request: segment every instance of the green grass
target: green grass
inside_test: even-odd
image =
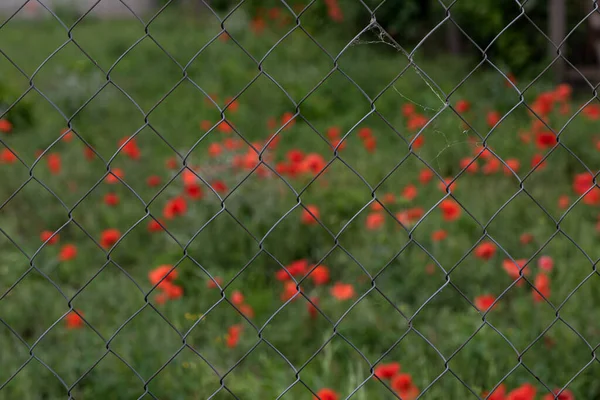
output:
[[[485,143],[504,159],[519,158],[523,192],[516,176],[460,174],[452,195],[467,209],[456,222],[444,222],[436,205],[447,194],[438,188],[439,178],[420,186],[417,175],[428,163],[442,178],[458,175],[460,158],[472,155],[477,137],[443,102],[479,60],[415,56],[422,73],[411,67],[386,91],[388,84],[409,64],[405,56],[384,43],[355,44],[342,53],[335,71],[333,61],[298,29],[263,58],[288,28],[269,29],[257,38],[250,33],[243,11],[233,17],[227,29],[263,69],[232,41],[216,40],[191,61],[200,48],[219,33],[218,23],[166,12],[149,25],[150,36],[131,48],[144,34],[144,27],[136,20],[108,21],[86,18],[72,30],[74,40],[105,72],[101,71],[71,42],[48,60],[48,56],[69,38],[56,20],[12,21],[0,29],[1,50],[30,77],[35,85],[21,101],[32,110],[33,122],[19,124],[1,139],[25,162],[1,166],[0,201],[11,198],[0,210],[0,294],[0,385],[30,361],[0,392],[0,399],[65,399],[69,387],[74,398],[153,398],[170,399],[206,399],[224,385],[239,398],[276,398],[297,380],[292,364],[301,378],[282,398],[310,398],[310,391],[329,386],[345,398],[366,380],[353,399],[394,399],[392,393],[371,376],[370,365],[391,349],[381,362],[398,361],[422,391],[425,399],[474,397],[453,374],[479,394],[504,380],[509,390],[529,381],[544,395],[546,391],[527,370],[551,388],[568,386],[578,399],[599,399],[598,365],[591,351],[600,341],[597,278],[592,264],[600,257],[596,227],[597,210],[580,201],[556,224],[565,211],[558,208],[558,197],[567,193],[574,204],[573,176],[584,171],[581,160],[595,172],[599,160],[594,142],[599,124],[577,115],[560,139],[581,161],[560,146],[549,156],[547,168],[529,173],[531,156],[541,152],[518,138],[532,123],[522,104],[491,135]],[[291,149],[320,153],[331,164],[319,178],[262,176],[232,167],[232,154],[209,158],[208,147],[226,136],[214,128],[205,136],[200,121],[220,122],[221,115],[198,87],[224,105],[225,98],[238,96],[239,110],[224,113],[249,144],[269,139],[268,120],[299,109],[303,118],[281,133],[278,149],[265,151],[264,158],[273,169]],[[330,285],[315,288],[308,280],[302,285],[308,297],[318,297],[322,314],[311,320],[302,297],[281,308],[283,285],[274,278],[280,267],[300,258],[329,266],[332,281],[353,283],[358,296],[352,301],[337,302],[329,293]],[[473,105],[465,117],[482,136],[487,135],[486,113],[492,110],[509,111],[520,98],[490,66],[481,68],[452,94],[448,103],[467,98]],[[532,302],[531,286],[511,287],[485,319],[470,303],[481,294],[501,295],[512,283],[501,266],[506,257],[531,259],[532,284],[539,255],[553,256],[550,304]],[[208,183],[221,179],[233,193],[217,197],[205,186],[203,200],[189,202],[186,215],[166,222],[169,233],[148,233],[146,226],[152,217],[161,218],[166,202],[184,190],[179,174],[184,160]],[[147,273],[162,264],[176,265],[184,297],[159,305]],[[410,153],[407,143],[411,136],[400,108],[408,102],[433,121],[422,133],[426,145]],[[29,88],[29,80],[2,57],[0,71],[10,104]],[[364,224],[374,198],[382,199],[387,192],[397,196],[379,230],[368,230]],[[354,34],[331,34],[307,26],[326,50],[337,56]],[[409,234],[391,215],[412,207],[432,210]],[[503,247],[486,263],[468,252],[486,234]],[[235,289],[241,291],[256,314],[248,322],[226,301]],[[128,233],[108,254],[97,245],[102,231],[112,227]],[[142,157],[136,162],[117,152],[119,140],[135,133]],[[62,172],[53,176],[46,166],[46,155],[36,162],[35,151],[53,145],[48,152],[61,154]],[[324,133],[334,125],[348,136],[336,160]],[[69,331],[61,319],[72,304],[91,326]],[[322,225],[301,225],[301,203],[319,207]],[[375,153],[363,149],[357,131],[367,125],[378,139]],[[245,325],[237,348],[225,346],[226,329],[235,324]],[[75,261],[57,262],[60,245],[73,242],[79,250]],[[103,182],[109,165],[124,170],[124,184],[109,185]],[[60,243],[41,247],[40,231],[60,229]],[[56,141],[68,120],[79,137],[70,142]],[[528,103],[549,86],[544,77],[525,93]],[[399,194],[409,182],[418,186],[418,196],[410,203]],[[110,191],[121,196],[117,208],[106,207],[101,198]],[[207,289],[209,276],[224,278],[225,290]],[[431,232],[443,228],[450,234],[444,242],[432,242]],[[86,161],[83,140],[93,146],[100,157]],[[560,129],[569,118],[554,113],[549,124]],[[161,176],[163,185],[152,189],[145,184],[149,175]],[[518,239],[525,232],[533,234],[534,242],[523,246]],[[166,169],[170,156],[178,158],[177,170]],[[223,388],[213,399],[235,398]],[[222,383],[206,362],[225,375]]]

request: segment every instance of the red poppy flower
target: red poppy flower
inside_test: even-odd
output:
[[[161,179],[159,176],[153,175],[147,178],[146,182],[149,187],[155,187],[161,184]]]
[[[110,184],[114,184],[124,177],[124,175],[123,171],[119,168],[112,168],[110,172],[108,174],[105,179],[105,182]]]
[[[599,119],[600,119],[600,104],[589,104],[584,108],[582,112],[585,117],[590,120],[595,121]]]
[[[491,308],[493,304],[496,299],[494,296],[487,294],[489,295],[482,295],[475,298],[475,305],[479,311],[485,312],[486,311]]]
[[[149,280],[152,285],[156,285],[160,282],[171,282],[177,278],[178,274],[177,270],[172,270],[174,266],[170,265],[162,265],[157,267],[149,272],[148,276]]]
[[[517,174],[520,168],[520,161],[516,159],[512,158],[505,160],[506,166],[505,164],[503,168],[504,170],[504,174],[508,176],[512,175],[513,172]]]
[[[163,214],[166,219],[173,219],[174,217],[184,215],[187,211],[187,203],[185,199],[181,196],[177,196],[167,202],[163,210]]]
[[[372,132],[371,128],[367,127],[363,127],[362,129],[361,127],[358,133],[359,138],[364,139],[366,139],[372,136]]]
[[[420,393],[418,388],[414,385],[413,385],[404,391],[399,391],[398,394],[402,400],[414,400],[418,397]]]
[[[412,224],[410,219],[407,211],[400,211],[402,212],[398,212],[395,214],[395,218],[405,227],[407,227]]]
[[[459,100],[456,104],[455,106],[455,110],[460,114],[465,113],[469,111],[471,107],[471,105],[468,101],[464,100]]]
[[[491,151],[490,146],[485,146],[477,144],[475,144],[473,148],[473,155],[477,156],[482,159],[484,160],[488,160],[492,158],[495,158],[494,154]]]
[[[535,154],[532,158],[531,162],[531,166],[532,168],[536,168],[538,171],[543,169],[546,167],[547,161],[542,161],[543,157],[543,155],[539,154]]]
[[[375,212],[381,211],[384,209],[383,205],[379,202],[378,201],[374,201],[370,206],[370,209]]]
[[[519,137],[521,141],[523,144],[527,144],[531,143],[532,140],[531,135],[533,135],[529,132],[520,132]]]
[[[487,400],[505,400],[506,390],[506,388],[504,384],[500,384],[491,394],[485,393],[483,393],[482,396],[483,398],[487,398]]]
[[[322,156],[315,153],[311,153],[306,155],[299,168],[300,172],[312,172],[313,175],[316,175],[322,171],[325,167],[326,163]]]
[[[534,102],[531,108],[534,113],[537,114],[537,117],[544,117],[551,113],[554,107],[554,102],[555,98],[554,93],[550,92],[544,92],[539,95]]]
[[[495,111],[489,111],[487,115],[486,120],[489,127],[491,128],[497,125],[501,119],[501,116],[499,112]]]
[[[223,282],[223,280],[221,277],[215,276],[207,282],[207,288],[212,289],[219,287],[217,286],[222,286]]]
[[[441,229],[441,230],[434,231],[431,236],[432,240],[436,242],[441,241],[447,238],[448,234],[446,230]]]
[[[269,9],[268,14],[269,18],[273,20],[279,19],[281,15],[281,11],[279,8],[275,7]]]
[[[335,22],[343,22],[343,14],[341,9],[337,3],[337,0],[327,0],[326,3],[328,10],[328,14],[331,19]]]
[[[223,143],[224,147],[228,150],[235,150],[241,148],[243,145],[241,140],[237,140],[232,138],[224,138]]]
[[[221,121],[217,126],[217,130],[225,134],[229,134],[234,131],[230,123],[225,120],[223,121]]]
[[[564,84],[559,84],[554,91],[554,96],[556,100],[563,102],[568,101],[570,98],[572,93],[572,89],[570,85],[566,84],[562,83]]]
[[[9,121],[5,119],[0,119],[0,132],[5,133],[9,133],[12,131],[13,127],[12,123]]]
[[[316,393],[316,396],[313,396],[313,400],[339,400],[339,397],[337,393],[331,389],[325,388],[320,390]]]
[[[250,305],[246,304],[240,304],[238,307],[239,312],[240,312],[245,316],[250,319],[254,318],[254,311],[252,307]]]
[[[295,123],[294,114],[290,112],[285,112],[287,113],[284,113],[281,120],[282,126],[285,125],[285,129],[288,129],[292,127]]]
[[[339,138],[341,134],[341,128],[336,126],[334,126],[327,129],[327,133],[326,134],[327,136],[330,140],[334,140]]]
[[[227,192],[227,187],[224,182],[220,180],[216,180],[211,183],[212,188],[218,193],[220,193],[222,194]]]
[[[374,137],[369,137],[363,140],[363,144],[366,150],[371,153],[375,151],[376,147],[376,138]]]
[[[319,210],[317,206],[315,205],[307,205],[302,211],[301,222],[306,225],[314,225],[318,223],[318,221],[317,221],[320,216]]]
[[[355,292],[354,288],[351,284],[347,284],[339,282],[336,282],[330,290],[331,295],[338,300],[343,301],[351,299],[355,296]]]
[[[409,390],[413,385],[413,383],[411,375],[406,373],[401,373],[394,376],[391,382],[391,386],[395,391],[400,392],[405,392]]]
[[[466,170],[467,173],[473,174],[478,172],[479,168],[479,167],[476,161],[473,161],[473,159],[469,157],[467,157],[460,160],[460,168]]]
[[[169,157],[166,161],[165,166],[166,164],[166,168],[170,170],[174,170],[178,168],[178,161],[176,157]]]
[[[90,161],[94,159],[96,155],[94,151],[91,147],[87,146],[85,147],[84,148],[84,156],[86,159],[86,160]]]
[[[486,163],[482,168],[482,172],[487,175],[490,175],[495,173],[499,171],[502,164],[497,158],[493,157],[488,159]]]
[[[537,391],[533,385],[529,384],[523,384],[522,386],[512,391],[507,395],[506,400],[534,400]]]
[[[550,294],[550,278],[544,273],[542,272],[535,276],[534,285],[537,290],[532,289],[532,293],[534,298],[534,301],[539,302],[544,301],[544,298],[549,298]]]
[[[424,145],[424,135],[420,135],[417,137],[411,138],[412,142],[412,151],[417,150],[420,148]]]
[[[128,137],[126,137],[121,139],[118,143],[118,147],[125,146],[120,151],[127,155],[130,159],[135,160],[139,160],[141,153],[139,147],[137,146],[136,139]]]
[[[459,205],[455,200],[447,198],[442,201],[439,206],[442,212],[443,219],[447,221],[453,221],[459,218],[461,214],[461,209]]]
[[[284,283],[284,290],[282,294],[281,295],[281,300],[285,302],[286,302],[293,298],[294,300],[298,298],[293,296],[298,296],[296,295],[302,291],[296,287],[296,283],[292,281],[288,281]]]
[[[410,103],[407,103],[402,105],[402,114],[406,117],[408,117],[414,114],[415,112],[415,108],[414,104]]]
[[[108,249],[110,248],[120,239],[121,235],[119,230],[115,229],[107,229],[102,232],[101,237],[100,243],[103,248]]]
[[[59,261],[64,261],[62,262],[73,260],[77,255],[77,248],[75,245],[71,244],[65,244],[60,250],[60,252],[58,256]]]
[[[204,192],[201,186],[197,184],[191,184],[185,186],[185,191],[188,196],[192,199],[194,200],[198,200],[204,197]]]
[[[374,212],[367,215],[366,221],[366,225],[367,229],[372,230],[376,230],[380,228],[383,224],[385,219],[383,214],[378,212]]]
[[[13,164],[16,160],[17,162],[17,156],[11,151],[7,148],[3,148],[1,152],[0,153],[0,161],[4,164]]]
[[[229,97],[225,99],[225,104],[228,104],[227,109],[233,113],[237,112],[239,107],[239,103],[238,100],[235,100],[231,97]]]
[[[191,185],[196,184],[199,179],[195,172],[188,168],[185,168],[182,173],[182,178],[184,186],[185,185]]]
[[[151,232],[158,232],[162,230],[163,230],[163,228],[159,222],[159,221],[152,219],[148,224],[148,231]]]
[[[77,312],[73,311],[70,312],[66,315],[65,320],[66,327],[69,329],[78,329],[83,327],[84,326],[84,322],[82,318],[83,314],[80,310],[77,310]]]
[[[244,303],[244,298],[243,294],[239,291],[236,290],[232,292],[231,297],[231,301],[234,305],[238,306]]]
[[[440,190],[445,192],[449,190],[451,191],[456,189],[457,183],[456,181],[452,182],[454,178],[450,177],[446,178],[442,181],[438,183],[438,187]]]
[[[551,132],[540,132],[536,133],[536,146],[540,149],[545,149],[554,146],[557,142],[557,138],[555,134]]]
[[[276,272],[276,279],[283,282],[291,280],[291,276],[300,276],[305,274],[308,267],[308,262],[305,260],[297,260],[288,265],[281,269]]]
[[[549,273],[553,270],[554,262],[552,257],[548,256],[541,256],[538,261],[538,267],[542,270]]]
[[[374,369],[374,375],[381,379],[390,379],[397,375],[401,368],[400,364],[396,362],[386,364],[382,364],[378,366]]]
[[[61,171],[61,159],[59,154],[55,153],[48,153],[46,159],[48,167],[51,173],[55,175],[59,174]]]
[[[208,152],[211,157],[218,157],[222,152],[222,148],[220,144],[218,143],[211,143],[208,148]]]
[[[517,81],[515,75],[512,73],[508,73],[504,82],[506,87],[512,87],[512,85],[515,85],[516,87]]]
[[[394,194],[392,193],[386,193],[383,198],[383,202],[387,204],[391,204],[395,203],[396,199]]]
[[[482,242],[475,248],[474,252],[475,256],[479,258],[484,260],[488,260],[492,258],[494,255],[496,251],[496,246],[494,243],[490,242]]]
[[[529,266],[524,267],[527,262],[527,259],[519,259],[513,260],[509,259],[505,259],[503,262],[503,268],[510,277],[515,280],[520,278],[522,272],[525,276],[529,275],[530,271]],[[523,281],[519,281],[519,285],[521,285]]]
[[[327,284],[329,282],[330,278],[329,270],[326,266],[322,265],[318,265],[310,274],[310,277],[316,286]]]
[[[575,400],[575,397],[571,391],[567,390],[561,391],[562,390],[558,388],[554,390],[554,394],[547,394],[543,396],[542,400]]]
[[[425,212],[423,208],[419,207],[414,207],[407,210],[407,216],[411,222],[415,222],[419,220],[424,214]]]
[[[525,245],[530,243],[532,242],[534,238],[532,234],[528,233],[523,233],[520,237],[520,243]]]
[[[158,292],[155,297],[154,300],[156,303],[157,304],[164,304],[169,300],[169,296],[164,292]]]
[[[418,191],[415,185],[411,184],[407,184],[409,185],[405,186],[402,192],[402,197],[408,201],[412,201],[417,195]]]
[[[428,123],[428,119],[424,116],[420,114],[413,114],[409,119],[407,123],[407,129],[411,132],[413,132],[422,128]]]
[[[118,205],[120,200],[117,194],[115,193],[106,193],[104,197],[104,203],[109,206],[114,206]]]
[[[596,205],[600,203],[600,189],[594,183],[594,179],[592,175],[586,172],[575,175],[573,185],[574,191],[579,195],[585,195],[583,201],[585,204],[592,205]]]
[[[558,202],[558,207],[561,209],[566,209],[568,208],[570,204],[570,200],[568,196],[567,195],[563,195],[559,197]]]
[[[72,141],[73,137],[73,132],[68,129],[70,128],[64,128],[61,132],[61,140],[67,143]]]
[[[293,163],[297,163],[301,162],[304,158],[304,156],[303,152],[297,149],[292,149],[286,153],[286,157],[289,161]]]
[[[59,240],[59,234],[52,236],[55,233],[51,231],[43,231],[40,235],[41,241],[44,242],[48,241],[47,244],[50,245],[56,244]]]
[[[168,281],[163,281],[159,286],[163,292],[167,295],[168,298],[172,300],[177,299],[183,296],[184,291],[182,287],[174,284]]]
[[[260,17],[256,17],[251,20],[250,25],[252,31],[255,35],[259,35],[264,31],[266,27],[266,23],[264,19]]]
[[[212,124],[211,122],[207,120],[202,120],[200,124],[200,128],[204,131],[208,131],[212,126]]]
[[[234,325],[228,328],[228,332],[226,336],[226,343],[227,347],[231,348],[235,348],[238,344],[243,327],[242,325]]]
[[[218,98],[217,94],[213,93],[210,93],[207,98],[206,96],[204,99],[205,104],[209,106],[213,106],[214,105],[213,102],[219,103],[218,102]]]
[[[419,174],[419,179],[420,183],[424,185],[430,182],[434,175],[434,174],[430,169],[426,168],[424,169],[422,169]]]

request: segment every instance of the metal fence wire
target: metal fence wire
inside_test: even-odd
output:
[[[78,37],[78,27],[90,18],[102,0],[95,1],[89,9],[70,23],[46,0],[24,1],[0,26],[0,32],[32,25],[21,18],[31,7],[51,16],[34,30],[50,24],[61,27],[62,43],[31,71],[18,64],[15,54],[2,45],[0,49],[4,62],[28,82],[25,90],[9,102],[0,119],[8,120],[32,96],[39,99],[51,113],[59,115],[65,129],[32,159],[14,146],[19,124],[2,131],[15,131],[0,137],[0,142],[9,152],[2,155],[2,166],[22,165],[26,171],[16,187],[12,170],[3,170],[2,269],[26,259],[28,264],[15,280],[3,271],[0,322],[4,326],[0,343],[3,374],[0,377],[0,398],[195,398],[190,393],[204,393],[206,381],[212,379],[211,393],[206,398],[318,398],[322,400],[342,398],[444,398],[457,396],[485,399],[534,399],[536,393],[549,399],[589,398],[600,395],[597,385],[591,383],[599,361],[596,352],[600,341],[594,328],[576,318],[577,324],[563,315],[579,291],[595,280],[597,257],[589,249],[595,245],[594,228],[588,229],[582,218],[565,230],[569,214],[594,203],[597,173],[580,152],[572,149],[564,133],[572,122],[593,111],[598,88],[571,63],[563,50],[566,40],[587,27],[588,20],[599,11],[597,1],[590,1],[588,13],[557,44],[530,18],[527,1],[514,1],[515,17],[484,46],[472,39],[453,16],[462,1],[437,1],[436,6],[443,12],[435,25],[408,49],[379,22],[386,1],[356,0],[351,3],[368,16],[366,24],[334,53],[308,27],[314,15],[310,11],[324,6],[331,21],[325,27],[336,24],[347,2],[315,0],[296,6],[290,0],[280,0],[279,12],[288,16],[287,24],[262,57],[248,50],[244,40],[251,28],[262,29],[263,20],[254,20],[240,32],[239,26],[232,30],[228,23],[252,3],[244,0],[231,6],[225,13],[214,8],[217,2],[198,1],[204,11],[200,18],[218,22],[216,33],[196,48],[193,56],[184,62],[154,34],[153,27],[163,15],[176,8],[175,0],[168,0],[151,18],[141,16],[127,0],[117,2],[127,8],[142,35],[121,51],[108,68],[97,60],[95,50]],[[527,23],[554,49],[554,56],[528,84],[517,83],[505,67],[497,65],[489,51],[513,25]],[[84,58],[93,64],[93,72],[101,72],[101,83],[72,113],[38,83],[46,68],[66,49],[75,46]],[[108,155],[96,149],[95,141],[78,128],[76,119],[98,104],[96,101],[107,89],[123,95],[138,113],[127,117],[141,125]],[[153,116],[179,88],[188,84],[218,112],[218,117],[199,134],[194,134],[193,143],[184,150],[153,121]],[[149,107],[114,76],[142,44],[154,46],[171,61],[179,79]],[[198,83],[189,73],[195,61],[211,47],[225,44],[237,48],[239,61],[253,64],[253,76],[224,103],[212,97],[210,82]],[[282,78],[265,66],[269,57],[287,44],[286,38],[301,35],[319,49],[319,54],[327,59],[327,69],[315,85],[301,97],[289,90],[289,77]],[[266,82],[294,106],[280,126],[272,127],[272,134],[259,143],[230,120],[239,100],[260,109],[259,100],[246,97],[256,82]],[[437,82],[440,79],[419,58],[427,41],[451,24],[473,52],[477,61],[462,78],[449,87]],[[356,96],[368,105],[363,115],[353,115],[353,125],[334,138],[312,123],[310,102],[335,74],[350,88],[344,97]],[[549,121],[539,102],[529,101],[539,82],[543,81],[558,64],[578,73],[587,98],[559,127]],[[118,165],[124,154],[136,153],[136,140],[151,134],[175,158],[166,182],[157,183],[152,196],[139,193],[139,186],[131,182]],[[63,141],[71,140],[84,146],[90,159],[102,164],[103,171],[74,201],[65,201],[62,187],[49,182],[55,178],[52,174],[44,174],[46,162],[50,170],[60,168],[58,160],[50,161]],[[514,101],[484,129],[466,115],[464,102],[459,108],[457,94],[484,70],[507,84],[503,88]],[[110,329],[97,328],[102,312],[93,301],[84,309],[77,307],[78,300],[95,285],[100,285],[109,270],[118,269],[118,274],[136,287],[131,286],[130,295],[140,302],[128,306],[136,308]],[[311,191],[326,193],[322,178],[337,165],[368,199],[346,214],[337,230],[328,222],[328,215],[305,200]],[[359,84],[355,76],[344,67],[344,57],[361,44],[384,43],[387,52],[403,62],[395,65],[394,78],[376,92]],[[318,143],[328,145],[322,159],[313,159],[311,177],[299,184],[287,165],[275,165],[271,150],[301,123]],[[375,119],[405,145],[406,153],[394,152],[389,167],[372,158],[366,169],[357,168],[344,146],[357,136],[361,127]],[[518,139],[517,132],[509,139],[498,142],[493,135],[521,112],[549,136],[543,136],[549,143],[530,168],[520,167],[493,143],[503,143],[505,148]],[[440,168],[439,153],[431,158],[420,151],[422,140],[441,118],[452,118],[461,132],[468,132],[460,141],[477,150],[448,177],[452,169]],[[443,188],[431,202],[411,214],[397,213],[392,202],[381,193],[387,182],[399,170],[416,178],[421,173]],[[130,342],[116,349],[115,347],[130,325],[149,312],[157,318],[138,330],[141,335],[161,324],[177,336],[177,347],[148,374],[143,350],[135,350],[141,344]],[[193,159],[200,148],[216,154],[222,150],[219,146],[206,147],[213,138],[229,131],[231,142],[247,150],[243,158],[233,158],[243,165],[239,180],[226,189],[217,186],[213,177],[218,173],[208,167],[195,168]],[[589,174],[586,183],[558,215],[545,194],[556,193],[531,190],[539,171],[552,163],[557,152],[570,160],[545,182],[559,181],[565,172],[562,169]],[[554,241],[561,240],[562,260],[568,264],[579,256],[585,263],[585,273],[563,292],[563,299],[552,298],[547,290],[551,267],[546,264],[535,278],[531,271]],[[103,211],[89,202],[109,181],[123,188],[123,196],[132,198],[131,206],[140,215],[122,232],[106,228],[100,237],[92,220],[118,221],[117,209]],[[489,180],[497,179],[486,175],[463,197],[455,194],[482,160],[489,160],[513,186],[498,184],[505,197],[493,213],[483,219],[477,210],[486,196],[478,191]],[[102,251],[102,266],[86,264],[86,278],[70,281],[68,276],[54,274],[60,267],[48,268],[46,255],[72,229],[82,234],[78,251],[74,245],[63,245],[59,257],[62,261]],[[317,299],[308,288],[321,274],[323,282],[334,280],[334,267],[322,269],[332,256],[343,257],[361,277],[364,291],[356,294],[352,285],[336,282],[327,292],[346,302],[334,302],[339,313],[332,313],[325,298]],[[192,214],[186,214],[187,198],[177,196],[167,202],[165,216],[155,210],[181,179],[194,181],[216,202],[215,212],[199,223]],[[186,282],[203,277],[200,290],[216,294],[216,299],[197,315],[186,313],[184,323],[174,322],[170,299],[194,297],[193,290],[184,282],[185,291],[174,283],[177,274],[185,275]],[[240,191],[242,196],[253,196],[249,201],[256,210],[273,207],[271,197],[281,192],[292,198],[291,205],[258,234],[238,206],[230,206]],[[236,240],[226,241],[238,229],[251,241],[249,260],[241,265],[229,265],[228,275],[190,250],[202,236],[204,246],[227,261],[226,255],[239,250]],[[398,101],[432,113],[409,134],[380,109],[380,100],[392,92]],[[298,250],[271,246],[267,243],[280,236],[289,236],[285,243],[311,242],[311,232],[287,229],[291,220],[298,223],[298,215],[322,234],[316,241],[326,252],[313,252],[313,263],[291,263],[298,256]],[[432,222],[441,206],[452,221],[452,212],[469,221],[453,230],[448,228],[450,240],[467,232],[474,234],[467,247],[464,242],[452,242],[454,257],[450,249],[441,251],[423,230],[436,229],[440,238],[442,222]],[[489,278],[503,289],[488,298],[483,309],[469,287],[481,287],[478,274],[488,274],[485,266],[499,255],[512,279],[506,282],[502,265]],[[176,246],[177,261],[150,274],[151,288],[131,270],[135,252],[152,254],[157,259],[168,259]],[[517,247],[531,246],[531,238],[518,236],[531,227],[524,226],[528,212],[544,220],[548,235],[542,236],[525,260],[515,256],[514,245],[506,246],[506,240],[517,238]],[[538,354],[553,354],[553,349],[570,344],[587,354],[574,370],[567,370],[555,380],[562,363],[569,364],[576,356],[572,351],[550,359],[547,370],[527,358],[538,347],[548,345]],[[134,378],[124,385],[137,392],[101,391],[104,384],[115,389],[115,376],[103,381],[103,376],[93,375],[108,358],[119,360],[119,374],[133,374]],[[364,232],[370,239],[377,238],[386,245],[369,242],[372,254],[392,249],[386,261],[373,266],[354,248],[363,246],[361,239],[352,241],[344,239],[353,232]],[[39,230],[33,231],[16,220],[27,219],[27,213],[53,213],[53,221],[61,220],[60,226],[42,235],[42,243],[38,245]],[[217,342],[207,338],[192,342],[191,337],[208,329],[205,322],[217,314],[234,311],[240,323],[218,322],[218,327],[225,334]],[[411,100],[396,85],[409,75],[417,80],[437,105],[433,108]],[[392,270],[408,271],[410,266],[395,262],[408,253],[430,265],[436,279],[408,274],[387,275]],[[526,201],[522,217],[513,220],[515,230],[504,233],[501,240],[492,227],[515,202]],[[205,372],[183,378],[180,377],[163,385],[172,394],[162,395],[152,388],[175,365],[190,369],[191,365],[201,365]],[[55,291],[63,311],[46,326],[35,312],[48,312],[45,304],[39,304],[40,291]],[[298,325],[290,331],[277,321],[296,304],[307,304],[309,315],[327,325],[321,332],[294,308],[293,317]],[[78,341],[67,327],[84,329],[93,336],[98,351],[93,362],[78,361],[77,354],[87,351],[92,342]],[[255,311],[244,302],[241,292],[249,298],[255,284],[259,292],[284,290],[283,301],[263,298]],[[258,259],[276,265],[277,279],[261,270],[263,286],[248,277]],[[171,245],[137,238],[148,224],[169,238]],[[64,363],[39,354],[51,336],[52,347],[64,349]],[[230,356],[214,355],[217,347],[223,352],[233,352],[241,336],[248,345],[230,363],[224,361]],[[183,240],[172,230],[170,218],[179,218],[191,234]],[[429,327],[418,321],[433,305],[439,310],[432,315],[439,322]],[[210,230],[213,223],[227,217],[233,224],[217,235]],[[510,361],[495,371],[492,345]],[[376,307],[361,309],[375,296],[388,311],[376,317]],[[26,301],[14,292],[27,288],[32,279],[53,285],[32,286]],[[515,291],[527,288],[526,305],[516,311]],[[444,304],[450,297],[464,307],[449,317]],[[44,189],[39,201],[35,197],[22,201],[22,195],[33,186]],[[395,233],[380,235],[376,228],[384,222],[392,219]],[[254,196],[243,190],[257,176],[269,177],[253,189]],[[86,167],[78,167],[73,158],[67,158],[69,173],[86,173]],[[467,350],[483,336],[496,338],[478,350]],[[547,334],[560,325],[565,334],[552,344]],[[594,305],[578,302],[579,313],[598,314]],[[246,365],[258,350],[268,355],[257,360],[256,371]],[[573,281],[570,270],[555,278],[553,285]],[[33,384],[39,376],[41,384],[30,390],[19,381],[27,375]],[[141,347],[164,349],[160,336]],[[433,291],[418,293],[426,284],[417,279],[432,279]],[[455,328],[460,330],[446,347],[443,336]],[[215,58],[216,68],[223,68],[224,76],[210,79],[228,79],[224,61]],[[396,367],[395,351],[403,348],[406,358]],[[363,175],[377,169],[382,176],[375,181]],[[103,298],[111,298],[118,289],[104,287]],[[321,208],[333,207],[331,197],[322,197]],[[60,206],[46,211],[42,197]],[[534,320],[542,308],[550,313],[547,319]],[[304,358],[289,355],[291,348],[308,354]],[[268,182],[277,182],[279,192],[267,190]],[[318,151],[314,140],[304,150],[307,152]],[[458,277],[464,264],[477,265]],[[113,304],[105,317],[126,304]],[[193,273],[180,271],[186,263],[193,266]],[[359,221],[368,213],[371,220],[364,227]],[[118,204],[117,197],[104,197],[104,202]],[[509,329],[495,312],[504,312]],[[340,360],[331,351],[344,347]],[[344,326],[358,311],[353,327]],[[402,347],[419,341],[415,351]],[[139,174],[151,166],[133,166]],[[320,361],[322,370],[314,372],[315,359]],[[445,143],[443,157],[454,147]],[[40,377],[51,372],[53,383]],[[350,192],[341,194],[348,202],[352,201]],[[18,59],[32,50],[23,47]],[[388,322],[404,328],[392,331]],[[178,30],[170,35],[195,34]],[[399,233],[405,236],[405,242],[394,239]],[[465,365],[460,354],[470,353]],[[415,279],[415,285],[404,284],[404,280]],[[337,117],[326,111],[325,119]],[[15,309],[24,316],[15,319]],[[28,30],[15,31],[26,37]],[[478,86],[483,87],[490,83],[483,80]],[[363,345],[368,335],[371,345]],[[474,103],[488,99],[472,99]]]

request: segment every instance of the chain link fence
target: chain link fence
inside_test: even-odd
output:
[[[113,2],[132,19],[99,21],[93,14],[100,0],[79,16],[52,7],[42,0],[22,2],[0,25],[3,81],[0,85],[2,162],[0,310],[0,398],[237,398],[358,398],[594,399],[599,397],[596,267],[599,255],[596,229],[598,142],[597,86],[571,63],[562,48],[598,11],[597,1],[588,1],[586,13],[558,43],[529,16],[528,2],[514,1],[514,18],[487,43],[476,43],[452,16],[461,1],[433,1],[439,19],[416,43],[406,44],[379,22],[386,1],[280,1],[268,8],[243,0],[236,4],[200,1],[185,13],[169,0],[151,16],[138,12],[124,0]],[[524,21],[553,48],[553,57],[521,81],[490,55],[499,38]],[[449,25],[472,52],[446,59],[440,41]],[[581,91],[573,94],[569,85],[553,86],[557,65],[579,74]],[[355,30],[344,24],[350,13],[365,23]],[[26,21],[20,18],[29,12],[45,14],[47,19]]]

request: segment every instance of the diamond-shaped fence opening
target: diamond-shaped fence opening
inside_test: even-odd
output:
[[[8,0],[0,4],[0,398],[41,398],[372,399],[594,399],[600,397],[598,312],[600,99],[597,95],[600,12],[595,1],[459,1],[219,0],[102,0],[98,1]]]

